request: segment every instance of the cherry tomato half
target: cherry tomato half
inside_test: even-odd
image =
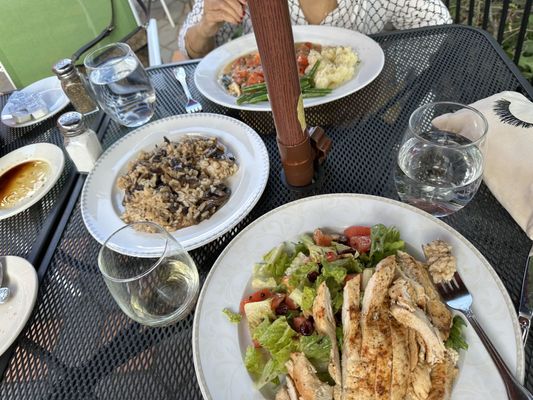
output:
[[[354,236],[370,236],[371,234],[371,228],[366,226],[350,226],[344,230],[344,234],[348,239]]]
[[[349,245],[360,253],[366,253],[370,250],[371,246],[371,240],[370,236],[353,236],[349,238]]]
[[[332,241],[332,237],[329,235],[324,233],[319,229],[315,229],[314,233],[313,234],[313,239],[316,245],[325,247],[330,246]]]

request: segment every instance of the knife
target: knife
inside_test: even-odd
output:
[[[533,246],[529,253],[527,260],[523,279],[521,295],[518,318],[522,333],[522,340],[524,347],[526,344],[533,314]]]

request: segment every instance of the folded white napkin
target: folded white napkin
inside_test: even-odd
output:
[[[533,239],[533,103],[520,93],[508,91],[474,102],[471,106],[481,112],[487,120],[488,126],[485,159],[484,181],[494,195],[531,239]],[[462,124],[468,123],[460,111],[449,116],[441,116],[432,122],[437,128],[460,132]]]

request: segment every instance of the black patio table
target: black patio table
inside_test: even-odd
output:
[[[122,313],[108,292],[98,270],[97,255],[100,246],[85,229],[80,212],[79,197],[85,177],[74,174],[69,162],[62,180],[44,200],[19,216],[0,222],[0,254],[14,254],[29,258],[40,272],[40,289],[33,314],[16,343],[0,360],[0,368],[3,373],[0,385],[0,399],[200,399],[201,395],[195,375],[192,357],[192,315],[172,326],[161,328],[148,328],[133,322]],[[206,112],[225,114],[247,123],[262,135],[270,155],[271,169],[266,190],[252,212],[229,233],[190,253],[197,263],[202,283],[221,251],[244,227],[271,209],[301,197],[322,193],[362,193],[397,198],[391,176],[394,160],[394,149],[405,129],[411,112],[428,101],[449,100],[467,104],[504,90],[515,90],[533,99],[533,90],[488,33],[468,27],[452,25],[374,35],[385,52],[385,66],[379,77],[361,91],[332,103],[306,110],[308,124],[322,126],[333,140],[333,148],[324,167],[324,183],[307,193],[292,192],[283,185],[280,175],[280,164],[271,114],[233,110],[221,107],[207,100],[197,91],[192,77],[197,62],[184,63],[194,97],[200,100]],[[518,303],[524,265],[531,242],[483,184],[474,199],[467,207],[444,220],[471,241],[491,263],[503,281],[515,305]],[[149,70],[158,98],[154,120],[184,112],[184,94],[172,73],[173,65],[165,65]],[[54,119],[28,130],[0,130],[0,156],[21,145],[38,141],[61,142],[57,132],[53,127]],[[129,131],[107,118],[100,124],[94,122],[106,148]],[[526,351],[526,386],[533,391],[533,371],[531,367],[533,341],[530,337]]]

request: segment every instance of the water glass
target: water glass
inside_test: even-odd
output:
[[[199,278],[196,266],[193,260],[177,241],[160,226],[150,222],[136,222],[123,227],[111,235],[102,246],[98,258],[98,265],[109,290],[122,311],[135,321],[148,326],[162,326],[171,324],[185,317],[192,309],[195,303],[199,287]],[[152,247],[147,248],[148,241]]]
[[[84,62],[90,83],[99,105],[113,120],[127,127],[137,127],[149,121],[153,115],[156,98],[155,91],[145,70],[135,54],[127,44],[121,43],[114,43],[93,51],[86,57]]]
[[[425,105],[414,111],[409,120],[408,128],[400,144],[394,178],[399,197],[405,202],[409,203],[438,217],[446,216],[462,208],[473,198],[481,183],[484,165],[485,139],[488,127],[485,117],[474,108],[453,102],[438,102]]]

